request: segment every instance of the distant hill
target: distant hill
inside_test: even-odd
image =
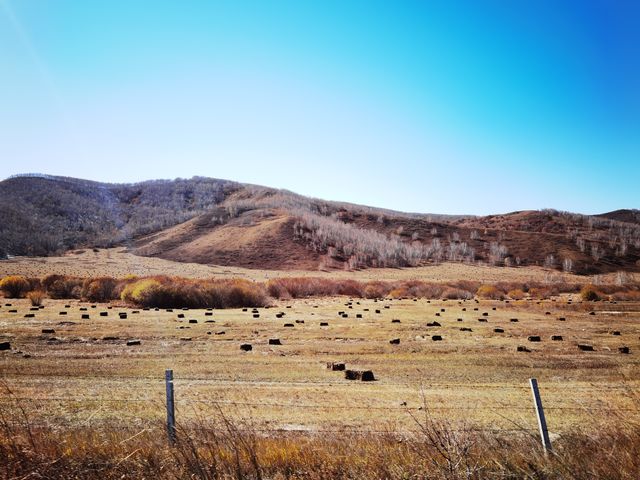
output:
[[[623,210],[592,216],[550,210],[517,212],[482,217],[414,214],[309,198],[287,191],[217,179],[201,178],[150,181],[134,184],[109,184],[69,178],[26,174],[0,181],[0,253],[6,255],[48,255],[79,248],[124,245],[137,255],[154,256],[178,261],[270,269],[353,269],[369,267],[407,267],[445,261],[486,263],[496,265],[539,265],[581,273],[601,273],[620,270],[640,271],[640,223],[637,210]]]

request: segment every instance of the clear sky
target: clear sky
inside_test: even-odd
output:
[[[201,175],[284,188],[306,195],[416,212],[485,214],[547,207],[593,214],[619,208],[640,208],[640,2],[633,0],[376,1],[372,0],[262,1],[0,0],[0,178],[22,172],[37,172],[116,182]]]

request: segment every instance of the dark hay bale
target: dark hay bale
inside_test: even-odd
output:
[[[3,351],[10,350],[11,347],[10,342],[0,342],[0,351]]]
[[[88,314],[82,314],[81,317],[81,319],[89,319],[90,317],[90,315]]]
[[[205,316],[211,316],[214,314],[211,312],[205,312]]]
[[[515,323],[517,323],[519,320],[516,318],[512,318],[511,317],[510,322]]]
[[[619,331],[614,331],[613,330],[612,335],[616,336],[620,336],[621,334],[621,332]]]
[[[622,346],[618,348],[618,352],[622,354],[629,354],[630,352],[630,348],[627,346]]]
[[[260,316],[258,313],[254,313],[253,316],[253,318],[259,318]]]
[[[126,343],[127,346],[134,346],[141,345],[141,340],[128,340]]]
[[[345,379],[350,380],[370,381],[374,381],[375,379],[372,371],[368,370],[345,370]]]
[[[329,326],[329,323],[327,322],[320,322],[320,326],[322,327],[323,326]]]
[[[215,323],[215,320],[205,320],[204,323]]]
[[[527,347],[523,346],[517,346],[517,352],[530,352],[530,351]]]
[[[240,347],[241,350],[244,351],[251,351],[252,349],[252,345],[250,344],[241,344]]]
[[[32,313],[28,313],[24,315],[24,318],[34,318],[35,316],[36,315]]]
[[[560,335],[552,335],[551,338],[552,341],[563,341],[563,337]]]
[[[173,309],[166,309],[165,311],[168,313],[172,313],[173,311]]]
[[[376,314],[380,314],[381,312],[381,310],[376,309],[375,312]]]
[[[242,308],[242,312],[246,312],[249,310],[246,308]]]
[[[446,311],[445,308],[440,308],[442,309],[439,311],[444,312]]]
[[[65,311],[61,311],[60,310],[59,315],[67,315],[67,312]]]
[[[468,327],[463,327],[459,329],[461,330],[459,331],[472,332],[472,329]]]
[[[441,335],[434,335],[430,338],[432,338],[432,341],[442,341],[443,339]]]
[[[281,312],[276,314],[276,318],[282,318],[284,315],[285,314]]]
[[[586,351],[594,351],[594,347],[592,345],[584,344],[578,344],[577,346],[579,350]]]
[[[462,308],[462,311],[466,311],[466,308]]]
[[[115,341],[119,340],[119,337],[115,336],[105,336],[101,339],[104,341]]]
[[[591,315],[596,315],[595,311],[592,311],[588,314]]]
[[[564,317],[559,317],[558,320],[561,321],[566,321],[566,318]]]
[[[40,307],[38,306],[33,307],[29,308],[30,311],[39,311],[40,309]]]
[[[177,315],[177,318],[185,318],[185,315],[181,313]]]
[[[304,320],[295,320],[295,323],[302,324],[306,323],[305,322]]]
[[[348,318],[348,314],[344,313],[342,316],[342,318]]]
[[[46,328],[41,330],[41,332],[44,334],[55,334],[55,330],[53,329]]]
[[[436,316],[438,316],[439,318],[440,314],[441,313],[436,312],[435,315]]]
[[[494,333],[504,333],[504,329],[502,328],[494,328]]]
[[[487,323],[488,322],[487,319],[483,318],[479,318],[478,321],[479,322]]]
[[[294,327],[294,324],[292,323],[286,323],[282,326],[287,327]]]
[[[458,323],[459,322],[462,322],[464,320],[461,318],[457,318]]]
[[[226,332],[224,331],[219,331],[214,333],[216,334],[214,335],[225,335]]]
[[[427,327],[439,327],[442,325],[439,322],[435,321],[427,323]]]
[[[274,338],[273,339],[269,339],[268,342],[269,345],[282,345],[280,339]]]
[[[398,319],[393,319],[392,318],[391,323],[400,323],[402,322]]]
[[[103,317],[104,317],[108,316],[108,312],[99,312],[99,315]]]
[[[181,337],[180,340],[183,341],[192,341],[192,338],[190,337]]]
[[[539,336],[529,336],[528,339],[528,341],[533,342],[539,342],[541,341],[541,337]]]
[[[362,318],[362,314],[356,314],[356,318],[360,318],[361,319]]]
[[[7,312],[9,313],[17,313],[17,309],[12,309]]]
[[[80,306],[79,311],[87,311],[87,308],[85,307],[81,307]]]
[[[387,305],[384,306],[385,309],[389,309],[391,307]]]
[[[122,319],[127,319],[127,313],[119,313],[119,318]]]
[[[188,322],[190,324],[197,324],[198,322],[198,320],[196,319],[189,319]]]
[[[334,371],[344,371],[346,367],[344,362],[327,362],[326,367],[328,369]]]
[[[400,340],[399,338],[396,338],[389,340],[389,343],[395,345],[396,345],[400,344]]]
[[[135,314],[139,314],[139,310],[134,310],[130,313]]]
[[[483,316],[485,317],[489,315],[488,312],[483,312],[482,315]]]

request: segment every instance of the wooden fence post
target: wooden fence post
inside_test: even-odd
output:
[[[176,440],[175,415],[174,390],[173,375],[173,370],[167,369],[165,372],[166,396],[167,422],[167,431],[169,444],[173,446]]]
[[[541,440],[545,455],[552,450],[552,448],[548,433],[546,421],[542,404],[538,388],[538,384],[536,378],[530,378],[530,384],[534,400],[539,429]]]

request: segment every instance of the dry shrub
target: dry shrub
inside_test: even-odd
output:
[[[154,292],[160,285],[159,281],[152,279],[146,279],[134,282],[126,286],[121,293],[121,300],[146,307],[153,303],[152,299]]]
[[[510,299],[515,300],[521,300],[525,298],[525,294],[523,290],[517,288],[507,292],[507,295]]]
[[[458,299],[462,299],[467,300],[473,298],[473,293],[463,289],[457,288],[449,287],[444,290],[442,294],[442,298],[451,299],[451,300]]]
[[[346,296],[362,298],[364,294],[364,287],[362,283],[354,280],[336,280],[337,283],[336,288],[336,294],[339,295],[346,295]]]
[[[337,294],[337,288],[338,284],[336,281],[329,279],[309,277],[293,277],[289,278],[279,278],[270,280],[267,284],[267,289],[270,295],[275,298],[305,298],[313,296],[332,296]]]
[[[617,301],[640,301],[640,291],[631,290],[625,291],[616,292],[611,295],[611,299]]]
[[[82,291],[82,298],[92,302],[107,302],[119,298],[116,292],[117,282],[115,279],[108,277],[103,277],[95,279],[88,279],[84,281]]]
[[[38,306],[42,305],[42,303],[45,297],[45,292],[41,290],[33,290],[29,292],[28,292],[26,296],[30,301],[32,306]]]
[[[27,292],[31,289],[31,285],[27,278],[24,277],[24,276],[14,275],[4,277],[0,282],[0,289],[4,294],[5,297],[10,298],[20,298],[24,297]]]
[[[493,285],[482,285],[477,289],[476,295],[481,298],[488,299],[492,299],[497,300],[504,299],[504,293],[497,288]]]
[[[538,299],[548,299],[553,295],[553,291],[551,287],[536,286],[538,287],[533,287],[529,289],[529,294],[531,298]]]
[[[62,275],[54,275],[56,274],[47,276],[43,279],[42,284],[50,298],[55,299],[79,299],[82,295],[82,288],[83,280],[76,277],[70,277]]]
[[[390,284],[386,282],[372,281],[365,284],[363,291],[363,297],[369,299],[378,299],[383,298],[387,296],[391,290]]]
[[[597,301],[601,300],[603,294],[593,285],[589,284],[591,285],[586,285],[581,289],[580,294],[582,300],[587,301]]]

